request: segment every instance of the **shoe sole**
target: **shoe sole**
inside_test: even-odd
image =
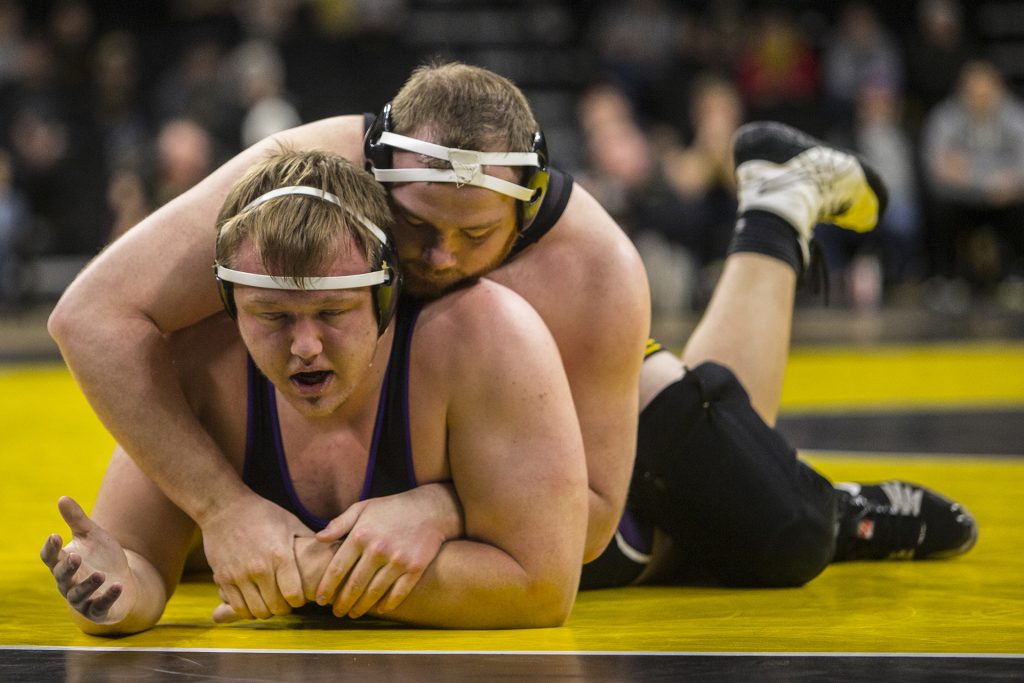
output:
[[[888,193],[885,185],[878,173],[859,155],[849,150],[827,144],[788,125],[776,122],[753,122],[741,126],[735,134],[733,148],[734,168],[738,168],[742,163],[753,160],[763,160],[780,165],[811,148],[818,147],[836,149],[855,158],[861,167],[868,185],[877,198],[879,219],[883,215],[888,203]]]

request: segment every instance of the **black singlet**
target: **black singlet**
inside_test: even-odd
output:
[[[379,401],[375,426],[360,500],[390,495],[414,488],[417,484],[414,473],[409,428],[408,384],[410,351],[412,335],[422,303],[404,299],[396,312],[394,340]],[[292,483],[283,447],[273,386],[256,367],[250,358],[248,362],[248,412],[246,446],[243,480],[252,490],[294,514],[313,530],[323,529],[329,521],[310,512],[299,498]]]

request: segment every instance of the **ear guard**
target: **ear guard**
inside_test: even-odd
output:
[[[215,261],[213,268],[221,300],[231,318],[237,318],[237,306],[235,302],[233,288],[235,284],[272,289],[304,291],[317,290],[331,290],[370,287],[378,323],[378,337],[385,331],[395,311],[401,284],[401,277],[397,267],[397,255],[392,242],[383,230],[361,215],[350,214],[366,227],[381,243],[381,259],[372,272],[356,275],[294,278],[250,273],[229,269]],[[242,213],[270,200],[287,195],[306,195],[316,197],[347,210],[336,195],[312,187],[293,186],[276,189],[261,196],[243,208]]]
[[[364,141],[364,156],[366,160],[366,170],[370,171],[379,182],[446,182],[483,187],[516,198],[520,229],[528,225],[541,206],[549,184],[548,157],[546,141],[541,131],[534,132],[531,152],[482,152],[445,147],[392,132],[391,103],[388,103],[367,131]],[[448,161],[451,165],[451,170],[428,168],[393,168],[393,148],[400,149]],[[483,173],[484,165],[525,166],[520,185]]]

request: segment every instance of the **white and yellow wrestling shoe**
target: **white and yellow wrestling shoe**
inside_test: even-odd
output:
[[[753,122],[740,127],[734,136],[733,153],[738,188],[740,213],[749,210],[764,210],[785,219],[797,232],[803,256],[804,268],[808,267],[814,227],[819,223],[829,223],[858,232],[867,232],[875,227],[886,206],[888,195],[880,176],[858,155],[837,149],[794,128],[777,122]]]

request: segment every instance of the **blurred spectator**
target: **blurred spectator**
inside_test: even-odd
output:
[[[990,290],[1008,274],[1024,275],[1021,259],[1024,255],[1024,107],[1008,91],[1001,75],[994,65],[985,61],[971,61],[962,69],[956,93],[936,108],[927,118],[924,141],[923,159],[933,198],[932,232],[929,241],[933,273],[944,279],[965,278],[979,291]]]
[[[149,183],[141,172],[125,167],[113,172],[107,185],[106,200],[112,219],[108,241],[113,241],[122,235],[152,212],[155,208]]]
[[[614,217],[630,232],[640,228],[631,217],[635,197],[647,187],[655,174],[656,160],[649,141],[635,120],[632,106],[626,93],[619,87],[609,84],[599,84],[588,89],[579,100],[578,115],[582,127],[589,164],[580,179]]]
[[[172,119],[188,119],[195,122],[224,144],[233,148],[237,146],[241,107],[230,98],[231,89],[223,79],[228,72],[224,67],[224,48],[214,34],[206,32],[195,32],[186,39],[182,51],[175,62],[162,74],[157,87],[156,100],[156,114],[158,122]]]
[[[665,140],[656,146],[636,121],[627,96],[616,86],[601,84],[588,89],[580,101],[578,109],[590,166],[577,176],[580,183],[597,198],[634,240],[647,268],[653,307],[657,313],[677,313],[690,306],[695,268],[694,258],[687,249],[670,241],[669,235],[685,217],[679,199],[668,183],[657,150],[669,146]]]
[[[713,76],[703,76],[697,80],[692,92],[689,110],[693,137],[689,144],[683,147],[668,146],[664,155],[667,180],[678,199],[678,204],[671,207],[676,216],[664,216],[659,222],[666,237],[673,243],[685,247],[694,258],[700,274],[693,297],[694,306],[704,304],[716,281],[720,262],[725,256],[734,224],[736,207],[732,152],[732,137],[744,118],[740,94],[729,81]]]
[[[867,81],[884,82],[898,96],[902,93],[903,75],[902,57],[894,40],[881,24],[873,8],[866,3],[857,1],[846,5],[840,17],[837,28],[826,42],[823,57],[823,83],[831,128],[848,132],[852,129],[856,102]]]
[[[975,49],[969,42],[964,27],[961,6],[957,0],[922,0],[918,6],[916,30],[911,35],[907,49],[907,62],[909,121],[913,131],[919,130],[927,113],[955,90],[957,77],[963,67],[973,56]]]
[[[834,279],[850,304],[859,309],[875,309],[881,304],[885,295],[901,285],[916,281],[922,274],[923,242],[915,149],[902,120],[902,101],[895,88],[885,80],[865,83],[861,88],[852,135],[845,143],[856,150],[873,165],[886,184],[889,197],[888,206],[878,227],[872,232],[863,235],[824,224],[817,229],[817,235],[824,250]]]
[[[779,120],[811,132],[820,132],[821,122],[814,109],[816,103],[818,80],[818,65],[814,50],[797,25],[785,10],[780,8],[770,8],[762,11],[748,30],[748,38],[737,62],[737,82],[751,118]]]
[[[189,189],[212,171],[215,163],[214,143],[208,131],[196,122],[186,118],[177,118],[169,121],[162,126],[157,136],[156,145],[156,170],[154,195],[157,206],[162,205]]]
[[[21,56],[22,43],[24,35],[24,20],[23,11],[19,3],[14,0],[0,0],[0,87],[15,78]]]
[[[299,113],[285,94],[285,66],[275,47],[270,42],[253,40],[238,47],[229,58],[229,68],[234,77],[230,80],[238,85],[239,104],[245,109],[241,124],[241,147],[247,147],[270,135],[301,124]]]
[[[10,128],[11,151],[15,166],[15,182],[29,201],[34,218],[29,249],[64,254],[81,254],[95,252],[103,244],[102,172],[97,172],[96,157],[87,133],[65,118],[62,112],[43,102],[37,101],[22,105],[15,113]]]
[[[296,13],[301,3],[300,0],[247,0],[243,2],[231,2],[232,8],[240,23],[246,38],[251,39],[264,40],[270,42],[280,42],[287,33],[292,29]]]
[[[652,106],[652,91],[669,74],[674,62],[681,29],[680,18],[674,5],[664,0],[624,0],[617,2],[604,4],[593,19],[591,40],[598,63],[603,71],[602,76],[617,84],[631,101],[645,111]]]
[[[13,305],[20,294],[20,286],[18,280],[19,244],[29,230],[31,217],[28,203],[13,184],[13,168],[10,156],[6,150],[0,149],[0,309]]]
[[[91,75],[92,61],[92,50],[95,26],[95,19],[91,6],[81,0],[58,0],[51,10],[49,17],[49,33],[63,87],[77,96],[83,96],[87,93]]]
[[[106,168],[136,167],[141,169],[146,159],[146,151],[151,139],[151,135],[139,85],[141,67],[135,39],[129,33],[117,31],[104,35],[98,42],[94,64],[93,116],[101,141]]]

